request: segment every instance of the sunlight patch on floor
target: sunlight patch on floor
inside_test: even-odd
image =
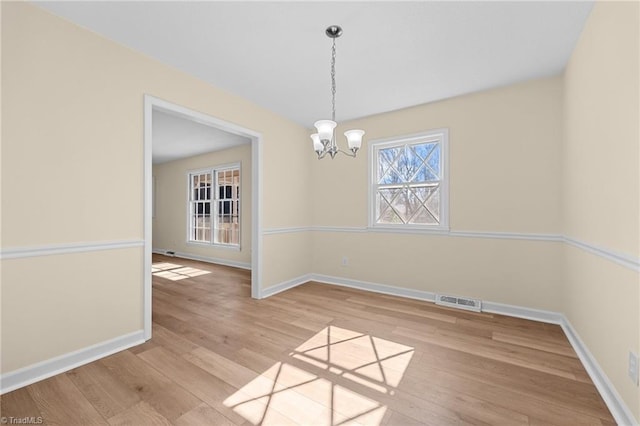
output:
[[[174,281],[182,280],[188,278],[209,274],[212,272],[190,267],[184,267],[184,266],[167,262],[152,263],[152,275],[168,279]]]
[[[393,394],[410,362],[414,349],[408,346],[330,325],[302,344],[292,353],[290,362],[278,362],[225,400],[225,404],[253,424],[272,425],[288,424],[327,425],[333,426],[350,424],[357,425],[380,425],[386,412],[386,406],[375,399],[378,394]],[[331,380],[317,374],[329,375]]]

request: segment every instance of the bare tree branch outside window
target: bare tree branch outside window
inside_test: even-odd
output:
[[[438,141],[403,144],[377,150],[376,215],[376,223],[383,224],[440,224],[441,145]]]

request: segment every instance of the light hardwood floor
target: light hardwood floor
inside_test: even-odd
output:
[[[438,307],[433,304],[315,283],[309,283],[260,301],[250,299],[250,271],[154,255],[153,302],[153,338],[150,342],[1,396],[2,417],[42,417],[44,424],[129,424],[222,425],[245,424],[363,425],[468,424],[539,425],[616,424],[559,326],[488,314],[479,314]]]

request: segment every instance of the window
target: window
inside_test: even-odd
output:
[[[234,165],[214,168],[189,173],[188,241],[191,242],[235,246],[239,246],[240,242],[240,167],[238,163]]]
[[[419,134],[371,143],[370,158],[371,172],[370,225],[374,227],[415,228],[447,230],[448,226],[448,203],[447,156],[448,130],[442,129]]]

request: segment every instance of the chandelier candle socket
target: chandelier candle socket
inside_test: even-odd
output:
[[[332,120],[318,120],[314,125],[318,132],[311,135],[314,150],[320,160],[328,154],[333,159],[338,152],[340,152],[351,157],[355,157],[362,144],[362,138],[365,132],[362,130],[349,130],[344,132],[350,152],[344,151],[338,148],[336,143],[335,130],[337,124],[335,120],[335,96],[336,92],[335,69],[336,48],[335,39],[341,36],[342,32],[341,27],[333,25],[326,29],[326,35],[333,40],[332,47],[331,72],[332,112]]]

